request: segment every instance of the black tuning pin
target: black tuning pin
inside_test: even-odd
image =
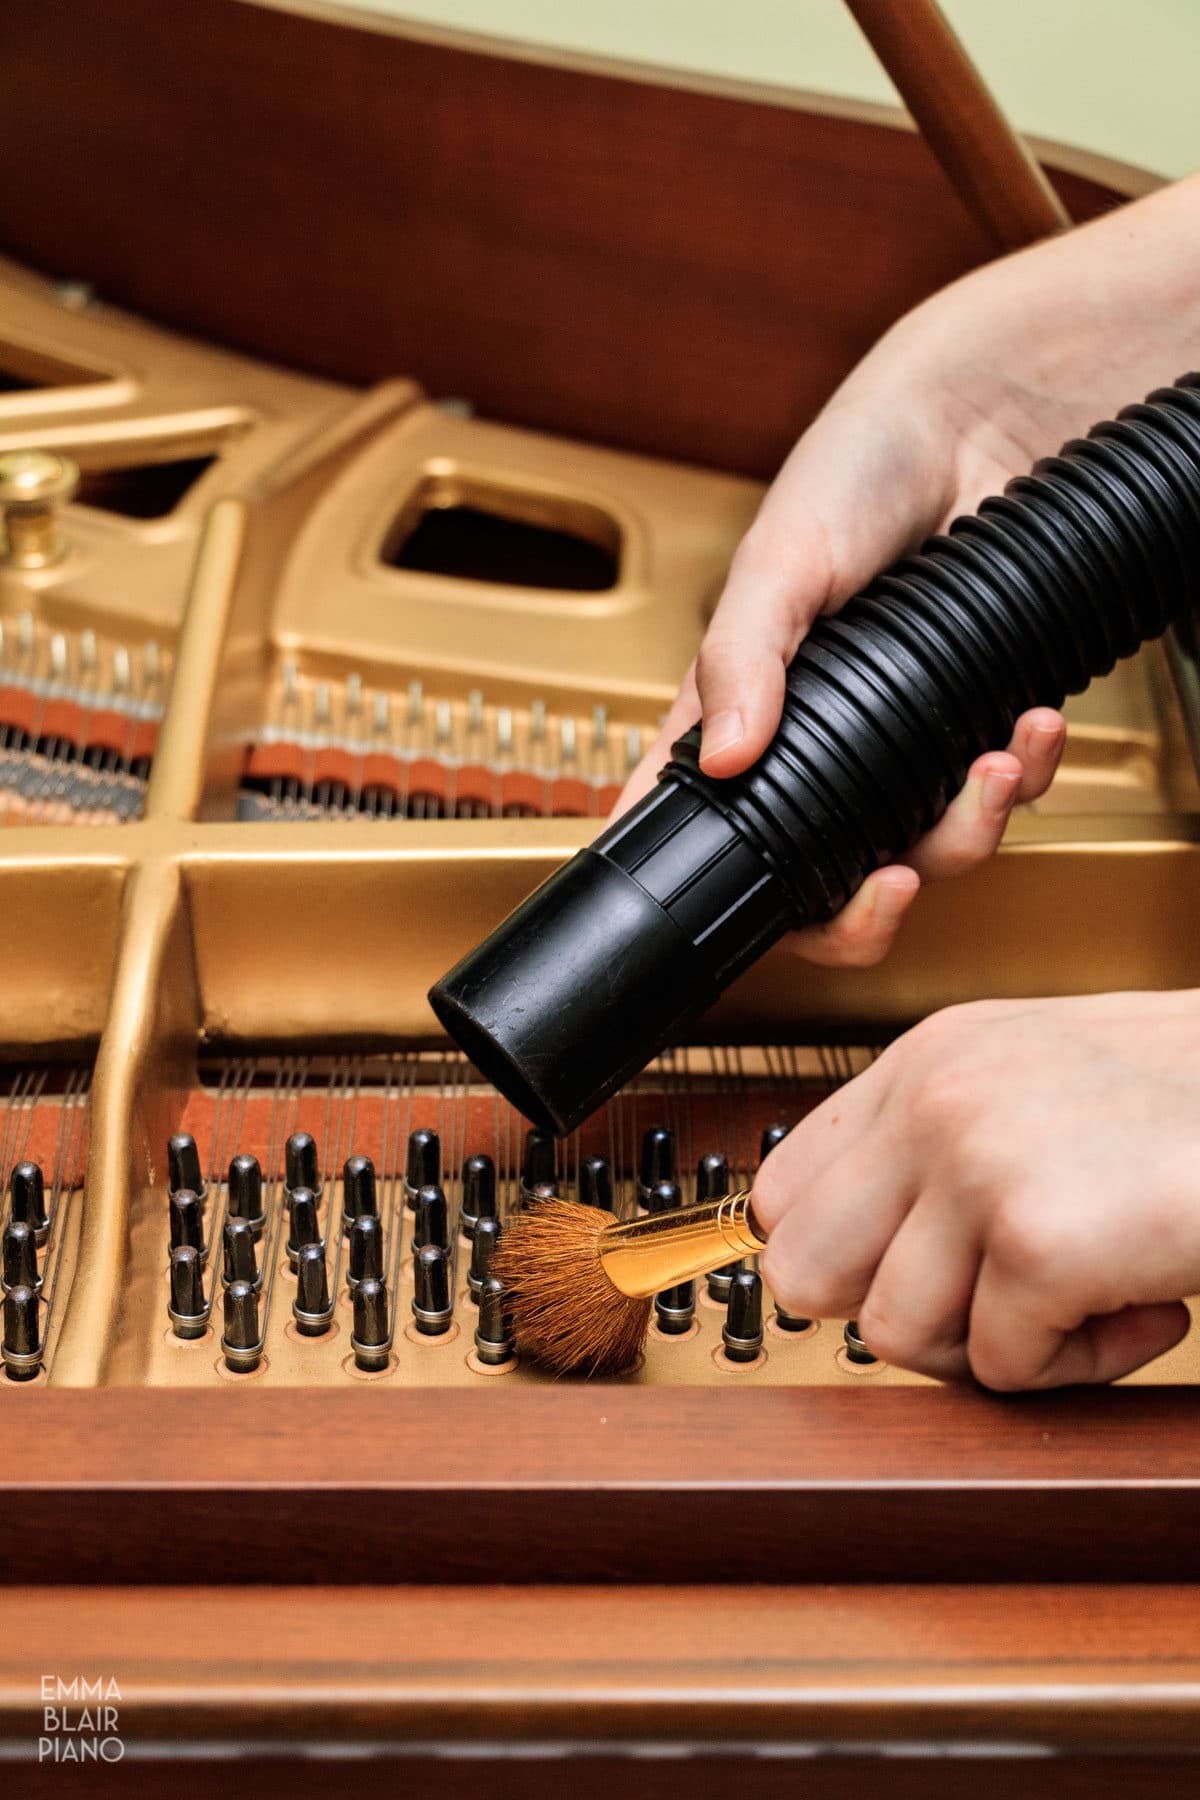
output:
[[[645,1132],[642,1140],[639,1167],[639,1202],[644,1206],[648,1204],[646,1196],[658,1183],[672,1180],[675,1173],[675,1147],[673,1133],[664,1126],[654,1126]]]
[[[168,1312],[174,1334],[183,1339],[193,1339],[204,1335],[208,1325],[208,1319],[203,1288],[203,1266],[199,1251],[194,1246],[186,1245],[172,1250],[170,1262],[170,1302]]]
[[[363,1155],[352,1155],[345,1161],[343,1169],[343,1231],[349,1235],[357,1218],[378,1215],[376,1172],[372,1159]]]
[[[688,1280],[655,1296],[654,1306],[656,1323],[660,1332],[668,1336],[684,1335],[689,1332],[695,1315],[696,1302],[695,1281]]]
[[[223,1228],[223,1273],[225,1282],[243,1281],[258,1284],[259,1274],[257,1265],[255,1232],[250,1220],[240,1216],[226,1216]]]
[[[228,1194],[227,1217],[246,1220],[256,1236],[260,1235],[265,1225],[262,1173],[258,1158],[251,1154],[239,1154],[232,1159],[228,1173]]]
[[[321,1240],[315,1193],[308,1188],[300,1187],[290,1192],[289,1199],[289,1233],[286,1245],[286,1252],[291,1263],[294,1268],[300,1250],[307,1245],[319,1244]]]
[[[407,1204],[410,1210],[415,1210],[420,1188],[439,1184],[441,1177],[441,1159],[440,1142],[437,1132],[426,1128],[413,1130],[409,1137],[407,1146],[405,1187]]]
[[[479,1314],[474,1336],[476,1358],[479,1362],[489,1367],[503,1366],[512,1360],[514,1350],[511,1323],[508,1311],[506,1290],[502,1281],[496,1276],[490,1276],[484,1281],[479,1300]]]
[[[387,1290],[383,1280],[365,1279],[355,1288],[353,1299],[353,1331],[351,1346],[357,1367],[365,1371],[375,1371],[387,1368],[390,1354]]]
[[[197,1145],[193,1135],[179,1132],[168,1139],[168,1187],[171,1194],[187,1190],[201,1197],[206,1192]]]
[[[194,1191],[181,1190],[171,1194],[168,1204],[169,1208],[170,1244],[172,1249],[191,1247],[199,1251],[203,1249],[203,1222],[199,1198]]]
[[[761,1351],[763,1342],[762,1279],[756,1271],[740,1267],[732,1277],[725,1323],[722,1334],[726,1358],[739,1364],[753,1362]]]
[[[315,1139],[308,1132],[296,1131],[289,1136],[285,1145],[285,1186],[289,1194],[304,1189],[315,1195],[319,1194],[321,1186],[318,1151]]]
[[[641,1189],[642,1201],[646,1211],[651,1214],[676,1210],[682,1205],[682,1193],[678,1184],[670,1180],[660,1180],[647,1189]]]
[[[348,1284],[352,1290],[362,1282],[370,1280],[377,1281],[383,1277],[384,1234],[382,1223],[377,1214],[362,1214],[354,1220],[350,1229],[348,1267]]]
[[[467,1239],[473,1239],[479,1219],[497,1217],[495,1168],[492,1158],[484,1153],[468,1157],[463,1170],[463,1184],[460,1226]]]
[[[532,1197],[537,1188],[553,1188],[555,1198],[558,1194],[556,1178],[556,1144],[553,1135],[536,1128],[530,1128],[525,1136],[521,1184],[524,1197]]]
[[[44,1243],[49,1228],[42,1169],[36,1162],[26,1161],[18,1164],[13,1168],[10,1180],[11,1218],[29,1225],[34,1230],[37,1243]]]
[[[333,1308],[330,1299],[324,1245],[309,1244],[301,1247],[297,1261],[297,1293],[293,1305],[293,1315],[298,1333],[307,1336],[320,1336],[328,1330],[332,1319]]]
[[[492,1257],[502,1229],[499,1220],[493,1216],[479,1219],[472,1242],[471,1262],[468,1274],[468,1287],[471,1298],[478,1306],[482,1288],[490,1272]]]
[[[804,1332],[809,1330],[812,1324],[811,1318],[793,1314],[777,1303],[775,1309],[774,1318],[776,1327],[781,1331],[790,1332]]]
[[[28,1286],[18,1286],[5,1291],[3,1305],[3,1337],[0,1347],[8,1379],[15,1381],[23,1381],[35,1378],[41,1365],[39,1302],[36,1290]]]
[[[448,1209],[445,1195],[440,1185],[425,1185],[418,1191],[413,1232],[413,1246],[414,1252],[431,1245],[444,1249],[448,1249]]]
[[[38,1267],[36,1233],[32,1226],[21,1220],[10,1220],[3,1234],[2,1257],[2,1286],[6,1290],[22,1287],[37,1288],[41,1285]]]
[[[608,1159],[598,1156],[585,1158],[580,1165],[578,1177],[578,1203],[611,1212],[615,1211],[612,1169]]]
[[[696,1173],[695,1196],[697,1205],[730,1193],[730,1175],[728,1162],[724,1154],[708,1153],[701,1157]],[[707,1277],[707,1289],[710,1297],[723,1303],[728,1300],[734,1276],[741,1265],[736,1261],[709,1273]]]
[[[873,1364],[878,1360],[866,1344],[861,1335],[856,1320],[850,1320],[844,1326],[844,1340],[846,1356],[849,1361],[858,1365],[865,1366]]]
[[[789,1133],[790,1127],[778,1123],[764,1129],[761,1135],[759,1151],[759,1163],[764,1162],[771,1151],[777,1147]]]
[[[249,1372],[257,1367],[261,1359],[258,1298],[258,1292],[254,1285],[245,1281],[235,1281],[224,1289],[222,1352],[228,1368],[240,1372]]]
[[[413,1317],[418,1332],[428,1336],[438,1336],[448,1331],[453,1317],[453,1303],[450,1287],[450,1267],[445,1250],[437,1244],[428,1244],[419,1249],[414,1262],[414,1292],[412,1302]]]

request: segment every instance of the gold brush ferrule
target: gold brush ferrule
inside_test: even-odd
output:
[[[604,1272],[617,1290],[630,1297],[647,1297],[763,1249],[764,1240],[757,1229],[750,1206],[750,1193],[740,1192],[690,1208],[657,1214],[608,1227],[600,1235],[599,1254]]]

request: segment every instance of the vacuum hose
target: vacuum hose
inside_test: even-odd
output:
[[[788,930],[833,918],[874,868],[903,856],[939,818],[978,754],[1007,745],[1017,716],[1033,706],[1057,706],[1189,610],[1200,576],[1200,375],[1189,375],[1071,443],[879,577],[835,616],[818,619],[788,668],[782,721],[762,757],[740,776],[713,780],[699,770],[699,727],[678,740],[654,790],[554,875],[430,991],[437,1017],[479,1068],[534,1124],[561,1134],[573,1129]]]

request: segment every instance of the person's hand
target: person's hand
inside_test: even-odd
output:
[[[867,1070],[823,1102],[766,1158],[753,1186],[753,1213],[768,1234],[763,1272],[780,1304],[802,1316],[855,1317],[868,1348],[885,1361],[947,1380],[969,1376],[1000,1391],[1114,1380],[1169,1349],[1188,1329],[1184,1297],[1200,1291],[1200,991],[971,1004],[936,1014],[894,1042]]]
[[[1200,261],[1200,180],[1192,179],[1080,230],[975,272],[902,319],[854,371],[791,453],[736,554],[704,641],[655,742],[620,796],[618,813],[649,790],[674,741],[703,717],[701,765],[713,777],[736,775],[763,752],[781,716],[785,668],[817,615],[837,608],[888,564],[1066,440],[1200,360],[1200,316],[1193,302]],[[921,880],[962,873],[996,850],[1014,804],[1041,797],[1054,777],[1066,730],[1057,712],[1042,708],[1019,719],[1009,748],[978,758],[960,795],[905,864],[873,873],[837,920],[795,935],[789,943],[816,962],[868,965],[886,952]]]

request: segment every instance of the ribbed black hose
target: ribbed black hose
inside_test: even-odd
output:
[[[1057,706],[1193,607],[1200,577],[1200,376],[1190,375],[1072,443],[877,579],[834,617],[819,619],[789,666],[782,722],[763,756],[741,776],[717,782],[700,772],[698,728],[676,744],[656,790],[557,874],[431,991],[437,1014],[489,1077],[539,1125],[570,1130],[789,928],[831,919],[874,868],[904,855],[941,815],[979,753],[1007,745],[1017,716],[1034,705]]]

